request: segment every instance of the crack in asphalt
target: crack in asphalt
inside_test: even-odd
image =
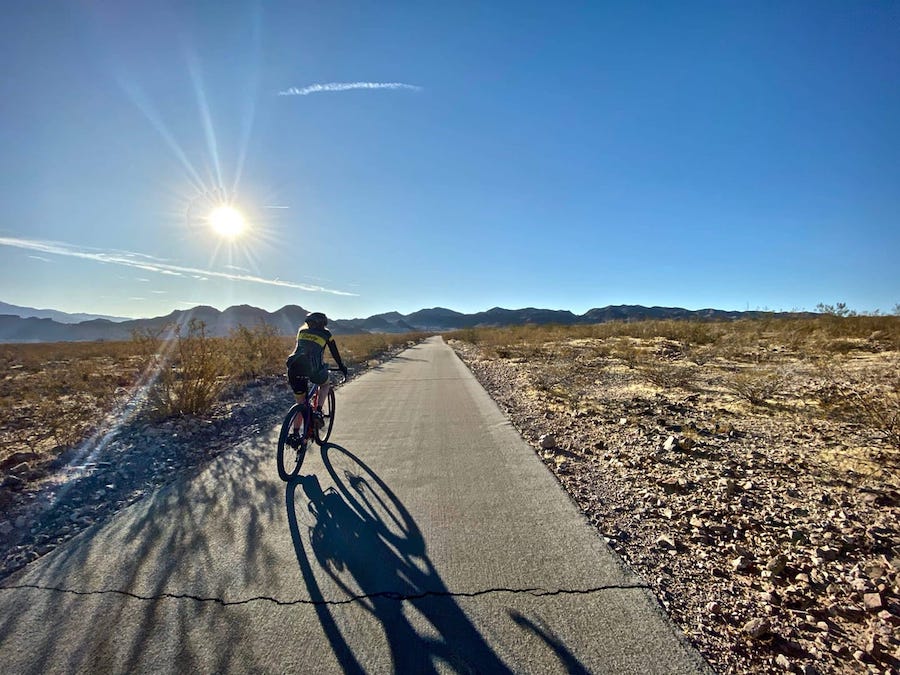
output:
[[[0,591],[21,590],[40,590],[80,596],[107,595],[118,595],[142,601],[175,600],[189,600],[198,602],[219,604],[224,607],[249,604],[255,602],[267,602],[280,606],[306,605],[315,606],[333,606],[346,605],[370,599],[385,599],[403,602],[423,599],[431,597],[440,598],[471,598],[497,593],[525,594],[537,597],[568,595],[586,595],[613,590],[651,590],[647,585],[639,584],[605,585],[586,589],[562,589],[550,590],[539,588],[491,588],[468,592],[434,591],[425,591],[415,594],[406,594],[388,591],[356,595],[339,600],[318,600],[308,599],[282,600],[269,596],[256,596],[239,600],[227,600],[216,597],[206,597],[185,593],[163,593],[152,595],[143,595],[116,589],[105,589],[84,591],[66,588],[33,584],[22,584],[10,586],[0,586]]]

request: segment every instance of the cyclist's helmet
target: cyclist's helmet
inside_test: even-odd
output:
[[[328,320],[325,314],[320,312],[313,312],[306,317],[306,324],[311,328],[323,328],[328,324]]]

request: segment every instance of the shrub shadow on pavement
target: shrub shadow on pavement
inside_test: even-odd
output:
[[[65,547],[53,552],[42,565],[26,569],[5,581],[4,586],[23,589],[11,605],[22,610],[0,617],[0,653],[27,634],[32,655],[24,672],[99,672],[107,671],[134,672],[145,667],[148,645],[162,640],[173,653],[173,664],[180,672],[253,668],[252,655],[240,654],[241,625],[236,621],[221,621],[208,609],[236,602],[273,582],[278,559],[264,537],[265,529],[279,519],[279,484],[268,479],[261,462],[269,463],[271,438],[261,437],[210,464],[200,476],[178,481],[116,515],[110,522],[90,528]],[[215,627],[215,643],[205,643],[200,626]]]

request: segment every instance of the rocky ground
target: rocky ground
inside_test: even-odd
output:
[[[873,462],[870,440],[860,428],[815,416],[776,414],[769,408],[723,402],[722,392],[670,390],[638,384],[625,367],[602,374],[573,362],[566,369],[545,358],[504,358],[466,343],[451,344],[611,546],[649,583],[672,618],[718,672],[900,673],[900,496],[896,458],[889,448]],[[558,385],[576,390],[578,373],[593,380],[590,402],[566,400]]]
[[[139,500],[178,477],[201,469],[214,457],[233,448],[243,440],[272,429],[294,399],[283,376],[256,381],[231,393],[205,417],[185,417],[162,422],[153,422],[123,406],[112,414],[89,440],[60,454],[51,467],[31,467],[26,456],[17,457],[0,485],[0,582],[11,573],[68,541],[86,528],[109,519],[120,509]]]

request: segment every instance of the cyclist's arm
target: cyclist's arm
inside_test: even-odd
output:
[[[335,340],[332,338],[327,342],[329,350],[339,369],[346,370],[342,360],[337,347]]]

